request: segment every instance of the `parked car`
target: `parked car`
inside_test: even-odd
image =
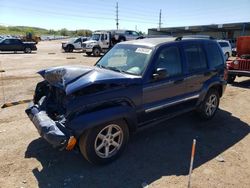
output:
[[[37,48],[34,42],[23,42],[19,39],[15,38],[2,38],[4,39],[0,39],[0,51],[23,51],[25,53],[31,53],[32,51],[36,51],[37,49]]]
[[[226,40],[217,40],[217,41],[221,47],[226,60],[231,56],[232,56],[232,48],[230,42]]]
[[[82,50],[83,48],[83,42],[87,41],[88,38],[86,37],[78,37],[76,38],[72,38],[68,41],[66,42],[62,42],[62,49],[66,52],[73,52],[73,50]]]
[[[225,68],[223,53],[217,42],[213,40],[197,39],[183,40],[179,38],[149,38],[136,41],[130,41],[118,43],[97,62],[94,67],[78,66],[72,66],[56,67],[42,70],[38,73],[45,79],[37,84],[33,101],[27,108],[26,112],[42,137],[55,147],[62,149],[71,150],[77,143],[81,152],[86,159],[92,163],[99,164],[104,164],[112,161],[121,155],[129,140],[129,135],[144,126],[161,122],[185,112],[196,110],[202,119],[209,120],[214,116],[217,110],[226,85],[224,74]]]
[[[132,30],[116,30],[115,33],[114,37],[116,41],[120,42],[124,41],[135,40],[145,38],[137,32]]]
[[[227,61],[228,74],[228,78],[227,79],[228,83],[233,83],[237,75],[238,77],[245,76],[250,77],[250,36],[242,36],[237,38],[237,57],[235,60]]]

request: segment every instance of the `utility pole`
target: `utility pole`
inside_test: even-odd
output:
[[[118,14],[118,0],[116,3],[116,29],[118,30],[119,23]]]
[[[162,23],[161,20],[162,11],[161,13],[162,10],[160,8],[159,19],[159,25],[158,30],[160,31]]]

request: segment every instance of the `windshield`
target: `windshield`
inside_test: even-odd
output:
[[[152,50],[153,49],[145,46],[138,45],[124,44],[117,44],[107,53],[103,56],[103,58],[95,65],[101,68],[111,69],[112,70],[126,73],[136,75],[142,75],[148,63],[151,56]]]
[[[74,43],[74,41],[78,38],[71,38],[69,41],[69,43]]]
[[[91,40],[94,40],[99,41],[100,35],[101,34],[93,34],[91,38]]]

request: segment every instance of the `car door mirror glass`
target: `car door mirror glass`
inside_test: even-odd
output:
[[[157,68],[154,73],[153,75],[153,79],[157,80],[162,79],[167,77],[168,75],[166,68]]]

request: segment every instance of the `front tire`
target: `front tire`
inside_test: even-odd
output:
[[[101,50],[98,48],[94,48],[93,50],[93,54],[95,57],[99,57],[101,53]]]
[[[65,50],[65,52],[73,52],[74,48],[73,46],[69,45],[68,45]]]
[[[105,123],[101,125],[91,129],[87,131],[81,136],[79,144],[80,150],[83,156],[90,162],[94,164],[103,165],[101,164],[106,164],[113,161],[119,157],[126,147],[129,139],[129,131],[126,122],[123,120],[117,120],[111,122]]]
[[[198,109],[197,110],[201,118],[205,120],[209,120],[209,119],[213,118],[218,108],[220,100],[219,94],[217,90],[215,89],[210,89],[207,94],[205,98]]]
[[[24,49],[24,53],[31,53],[32,52],[31,48],[27,47]]]
[[[225,59],[228,60],[229,56],[229,55],[228,51],[226,54],[225,52]]]

